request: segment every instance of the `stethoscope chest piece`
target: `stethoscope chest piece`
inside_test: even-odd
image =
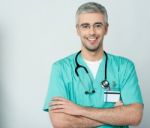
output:
[[[105,89],[109,89],[110,90],[109,82],[107,80],[103,80],[101,83],[101,86]]]

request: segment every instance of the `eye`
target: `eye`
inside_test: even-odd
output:
[[[85,24],[80,26],[82,27],[80,28],[84,29],[88,29],[89,27],[89,25]]]
[[[95,28],[102,28],[103,25],[101,24],[95,24]]]

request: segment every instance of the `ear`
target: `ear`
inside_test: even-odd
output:
[[[80,31],[78,25],[76,25],[76,31],[77,35],[80,35]]]
[[[108,32],[108,28],[109,26],[108,22],[105,27],[105,36]]]

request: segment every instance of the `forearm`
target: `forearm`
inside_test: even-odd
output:
[[[121,125],[119,126],[126,125],[135,125],[139,124],[140,121],[142,117],[142,114],[143,106],[139,104],[135,104],[131,105],[125,106],[120,106],[113,108],[107,109],[103,109],[87,108],[82,108],[81,113],[81,115],[91,119],[96,120],[105,124],[116,125]]]
[[[49,112],[52,123],[54,127],[55,128],[90,128],[102,125],[103,124],[98,121],[94,121],[96,120],[91,119],[81,116],[74,116],[63,113],[55,113]]]
[[[104,125],[104,124],[100,122],[86,117],[80,116],[79,115],[79,119],[80,118],[82,122],[81,123],[83,127],[84,128],[92,128],[98,126]],[[77,128],[79,128],[78,126]],[[77,117],[77,118],[78,118],[78,117]]]

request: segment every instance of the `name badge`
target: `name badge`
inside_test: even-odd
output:
[[[104,91],[104,102],[118,102],[120,99],[120,91]]]

